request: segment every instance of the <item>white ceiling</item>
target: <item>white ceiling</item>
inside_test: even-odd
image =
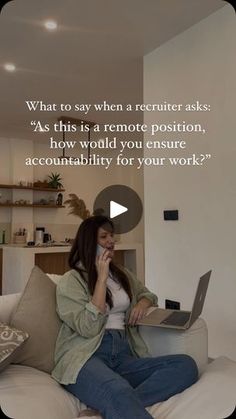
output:
[[[222,0],[40,0],[14,0],[5,6],[0,17],[0,118],[1,124],[0,137],[8,137],[32,139],[32,132],[28,122],[32,119],[39,119],[39,113],[30,114],[25,104],[25,100],[42,100],[47,103],[98,103],[104,100],[116,103],[142,103],[142,57],[165,42],[225,5]],[[98,122],[117,121],[121,115],[117,113],[106,114],[89,113],[86,118]],[[48,18],[58,20],[59,28],[57,32],[51,34],[43,28],[42,22]],[[7,62],[14,62],[18,70],[14,73],[7,73],[2,66]],[[61,113],[54,112],[40,117],[45,121],[55,121]],[[83,114],[71,112],[67,115],[86,119]],[[132,116],[122,114],[122,121]],[[131,117],[141,118],[138,114]]]

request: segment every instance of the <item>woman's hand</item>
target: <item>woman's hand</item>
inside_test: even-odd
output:
[[[152,305],[151,301],[144,297],[133,307],[133,308],[130,314],[130,315],[128,323],[129,325],[133,326],[146,315],[147,311],[148,308],[152,306]]]
[[[106,282],[109,274],[109,265],[112,259],[111,258],[109,255],[110,254],[108,249],[104,249],[103,253],[96,258],[96,266],[98,275],[98,279],[97,280],[101,282]]]

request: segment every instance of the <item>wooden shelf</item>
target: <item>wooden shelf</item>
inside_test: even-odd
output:
[[[27,208],[25,207],[36,208],[65,208],[65,206],[64,205],[48,204],[17,204],[11,203],[7,204],[2,203],[2,205],[0,202],[0,207],[22,207]]]
[[[0,184],[0,189],[18,189],[29,190],[38,191],[55,192],[63,192],[66,190],[61,188],[59,189],[54,188],[40,187],[28,186],[14,185],[10,185]]]

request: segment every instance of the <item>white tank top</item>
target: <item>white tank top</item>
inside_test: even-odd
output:
[[[110,309],[109,305],[107,305],[107,309],[108,317],[107,322],[105,328],[108,329],[125,329],[125,313],[129,306],[130,302],[129,296],[119,283],[118,283],[109,276],[107,281],[107,285],[110,290],[112,294],[113,303],[113,307]]]

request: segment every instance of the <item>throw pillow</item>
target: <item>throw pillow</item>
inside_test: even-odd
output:
[[[14,362],[15,363],[30,366],[46,372],[50,373],[54,367],[54,353],[57,336],[62,322],[56,312],[56,286],[42,270],[35,266],[32,271],[24,291],[17,307],[11,318],[10,324],[17,328],[21,328],[29,333],[30,336],[28,340],[19,352]]]
[[[0,323],[0,372],[5,368],[13,361],[17,354],[18,350],[24,342],[28,339],[29,335],[25,332],[11,327],[3,323]]]

